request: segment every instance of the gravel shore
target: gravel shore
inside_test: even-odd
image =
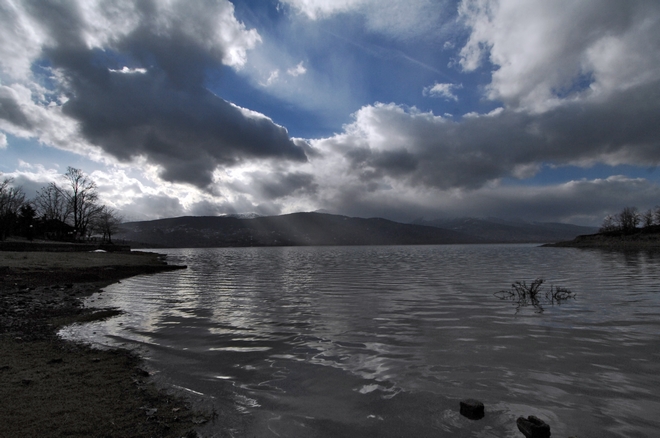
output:
[[[212,419],[217,413],[198,413],[183,399],[160,390],[149,382],[149,373],[140,368],[141,358],[125,350],[97,350],[84,345],[64,341],[56,335],[59,328],[68,324],[110,317],[118,312],[112,309],[96,310],[81,307],[83,298],[122,278],[180,268],[167,265],[158,254],[133,252],[109,253],[1,252],[0,259],[0,437],[197,437],[194,428]]]

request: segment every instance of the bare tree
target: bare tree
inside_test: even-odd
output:
[[[643,227],[649,227],[653,225],[654,223],[654,213],[652,209],[648,209],[645,213],[641,214],[641,222]]]
[[[114,209],[103,205],[94,220],[94,229],[103,235],[103,240],[107,240],[108,243],[112,243],[111,237],[118,232],[120,225],[123,221],[123,217],[117,213]]]
[[[68,208],[68,203],[66,198],[63,194],[63,190],[53,183],[52,182],[38,191],[36,196],[33,202],[40,218],[44,220],[55,220],[65,222],[71,212]]]
[[[636,207],[625,207],[617,216],[619,228],[622,230],[627,231],[634,230],[639,225],[640,221],[640,216]]]
[[[660,206],[656,206],[654,209],[654,224],[656,225],[660,225]]]
[[[11,233],[17,219],[20,208],[25,204],[25,194],[20,187],[13,187],[13,178],[5,178],[0,183],[0,240],[5,240]]]
[[[68,167],[67,171],[64,175],[67,185],[66,189],[55,185],[67,202],[72,218],[71,224],[80,236],[86,236],[90,222],[100,211],[101,207],[98,204],[98,194],[96,184],[84,174],[82,170],[71,167]]]
[[[618,229],[618,224],[617,226],[616,219],[611,215],[607,215],[603,221],[599,231],[604,232],[613,231]]]

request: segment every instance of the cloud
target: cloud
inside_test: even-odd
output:
[[[462,84],[440,83],[435,83],[433,86],[425,87],[422,93],[426,96],[437,97],[441,97],[447,100],[451,100],[458,101],[458,97],[454,94],[454,90],[463,88]]]
[[[185,211],[181,203],[177,198],[163,194],[147,194],[145,195],[136,197],[132,199],[130,203],[123,206],[120,211],[127,221],[151,220],[160,218],[177,217],[184,215]]]
[[[453,12],[445,2],[386,0],[282,0],[294,13],[263,29],[264,37],[235,19],[233,4],[226,0],[199,2],[141,0],[114,2],[13,2],[0,0],[0,149],[9,154],[13,137],[38,139],[43,144],[93,156],[113,169],[96,175],[105,200],[129,217],[152,218],[171,215],[252,212],[266,214],[323,208],[345,214],[399,218],[441,215],[530,215],[536,218],[593,221],[609,205],[628,200],[641,208],[657,193],[657,183],[622,176],[541,186],[524,186],[541,171],[564,166],[625,165],[644,167],[659,165],[660,63],[660,6],[657,2],[601,0],[543,2],[539,0],[463,0]],[[399,103],[377,103],[373,93],[385,83],[367,83],[373,68],[394,60],[407,59],[421,76],[401,82],[401,90],[413,90],[409,101],[442,114],[452,106],[471,113],[446,117]],[[336,132],[326,138],[298,139],[266,115],[230,102],[211,92],[231,69],[231,86],[252,86],[260,94],[253,100],[263,107],[278,108],[277,120],[294,120],[304,132]],[[454,52],[456,72],[441,72],[431,49],[444,62]],[[25,182],[46,180],[47,174],[25,168],[18,174]],[[448,39],[441,37],[448,25],[465,27]],[[131,167],[142,179],[120,174]],[[439,76],[446,82],[426,86]],[[351,32],[338,31],[347,22]],[[248,88],[234,95],[248,95]],[[368,62],[358,59],[367,52]]]
[[[256,30],[249,30],[233,16],[233,5],[227,1],[202,3],[141,1],[118,6],[72,2],[61,4],[43,2],[27,3],[11,10],[18,23],[13,26],[14,34],[3,33],[3,37],[14,40],[24,33],[32,35],[32,45],[40,45],[41,61],[50,65],[46,70],[51,76],[34,79],[51,81],[58,92],[67,95],[61,102],[34,103],[34,82],[25,88],[21,99],[17,92],[22,85],[3,86],[0,92],[0,128],[22,136],[40,135],[40,140],[71,149],[70,138],[78,135],[79,141],[99,147],[119,160],[128,162],[142,156],[160,167],[160,175],[164,180],[191,184],[204,189],[213,183],[213,171],[219,167],[237,165],[246,160],[259,159],[305,161],[306,157],[302,149],[290,139],[286,129],[264,116],[229,103],[207,90],[204,83],[206,70],[226,65],[239,69],[246,63],[246,52],[261,40]],[[51,129],[57,120],[64,125],[62,129]],[[60,137],[52,138],[53,131],[61,133]],[[15,66],[25,64],[14,59]]]
[[[21,106],[16,90],[6,86],[0,86],[0,119],[4,122],[2,126],[13,125],[19,128],[26,129],[31,129],[33,126],[28,117]]]
[[[287,73],[291,76],[296,77],[304,74],[308,71],[307,70],[304,66],[302,61],[295,67],[291,68],[287,70]]]
[[[522,219],[530,221],[574,223],[598,227],[605,216],[619,212],[624,207],[630,205],[636,206],[642,211],[655,206],[660,195],[660,186],[646,179],[613,176],[605,179],[582,180],[536,187],[518,186],[508,186],[484,187],[471,191],[457,190],[410,190],[393,193],[386,191],[342,191],[327,199],[324,205],[328,210],[354,216],[367,217],[386,217],[403,222],[408,222],[417,218],[492,217]]]
[[[255,192],[259,194],[261,198],[272,201],[292,196],[306,196],[316,194],[319,185],[315,183],[313,175],[304,172],[276,173],[258,171],[250,174],[251,182],[250,184]]]
[[[265,82],[262,82],[261,85],[265,87],[271,86],[272,84],[278,80],[279,76],[279,70],[277,69],[272,71],[271,71],[268,77]]]
[[[296,9],[300,13],[306,15],[309,19],[316,20],[336,14],[356,10],[368,2],[368,0],[336,0],[332,1],[324,0],[282,0],[280,3],[288,4]]]
[[[567,99],[619,92],[637,86],[654,82],[660,79],[660,33],[653,30],[660,26],[660,3],[642,0],[621,1],[611,0],[560,1],[524,0],[463,0],[459,6],[459,15],[470,30],[470,37],[460,53],[460,64],[465,71],[474,71],[488,61],[493,64],[492,80],[487,89],[487,96],[491,99],[504,101],[508,106],[525,108],[535,111],[547,110]]]
[[[652,166],[660,164],[660,151],[657,147],[660,131],[656,118],[660,110],[660,81],[611,95],[607,100],[576,101],[539,114],[503,109],[484,115],[475,115],[455,121],[394,104],[380,104],[362,107],[354,116],[356,121],[345,127],[345,133],[313,142],[318,149],[342,154],[345,164],[364,182],[383,178],[396,179],[396,183],[445,189],[457,188],[472,189],[503,178],[520,176],[529,177],[535,165],[546,163],[557,165],[573,164],[586,166],[596,163]]]
[[[438,0],[433,1],[425,0],[280,0],[280,2],[290,6],[299,13],[312,20],[326,19],[338,14],[348,13],[359,14],[364,17],[366,26],[369,30],[399,38],[410,38],[427,37],[438,34],[444,26],[451,26],[453,13],[450,1]]]

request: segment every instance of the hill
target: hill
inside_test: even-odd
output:
[[[508,243],[544,243],[570,240],[579,235],[595,233],[598,228],[559,223],[529,222],[518,220],[509,220],[493,218],[484,219],[476,218],[457,218],[455,219],[418,220],[413,222],[414,224],[432,226],[455,231],[474,236],[491,242]]]
[[[487,240],[456,231],[429,226],[399,223],[379,218],[366,219],[319,213],[295,213],[287,215],[249,218],[204,216],[205,217],[181,217],[139,222],[124,223],[116,238],[158,247],[234,247],[257,246],[305,246],[328,245],[405,245],[428,244],[486,243]]]

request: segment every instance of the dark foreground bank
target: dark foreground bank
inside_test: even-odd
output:
[[[34,436],[47,437],[166,437],[198,436],[193,428],[217,417],[217,412],[196,413],[185,400],[157,388],[149,382],[149,373],[141,369],[141,358],[125,350],[96,350],[89,347],[61,340],[55,333],[64,325],[112,316],[116,311],[108,309],[102,311],[83,308],[81,299],[116,281],[135,275],[153,273],[180,268],[168,265],[155,253],[106,253],[4,252],[0,253],[0,426],[0,437]]]

